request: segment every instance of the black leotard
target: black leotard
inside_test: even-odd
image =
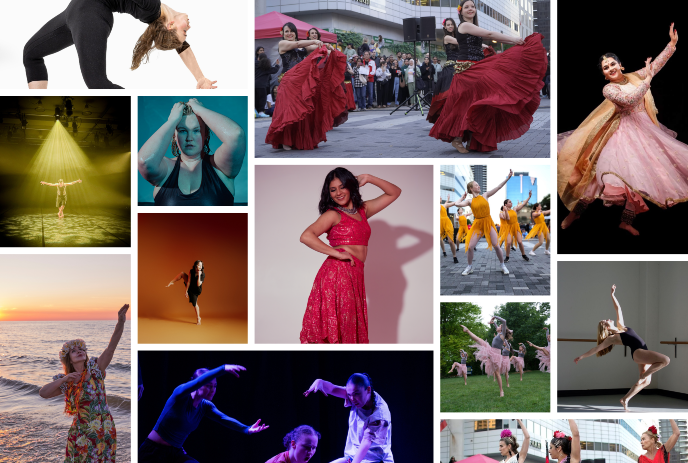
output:
[[[620,335],[623,345],[629,347],[631,350],[631,358],[637,349],[649,350],[643,339],[630,327],[626,327],[626,332],[621,332]]]
[[[180,159],[178,157],[172,172],[154,198],[155,205],[170,206],[232,206],[234,203],[234,197],[227,187],[218,176],[209,160],[209,156],[204,156],[202,162],[202,178],[200,187],[196,192],[188,194],[184,194],[179,190],[178,183],[180,164]]]

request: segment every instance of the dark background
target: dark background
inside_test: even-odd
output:
[[[605,53],[616,53],[627,73],[643,69],[645,58],[656,58],[669,42],[669,28],[672,21],[680,34],[676,51],[661,71],[652,79],[651,89],[658,111],[658,120],[670,129],[678,133],[678,140],[688,144],[688,80],[685,72],[688,67],[688,10],[680,2],[662,3],[651,3],[634,0],[627,2],[597,2],[590,4],[558,2],[558,65],[557,69],[558,133],[574,130],[604,99],[602,91],[606,81],[597,66],[599,57]],[[633,225],[642,235],[635,237],[618,228],[623,207],[605,208],[600,201],[595,201],[581,218],[565,231],[559,228],[557,248],[558,253],[680,253],[686,250],[666,247],[660,242],[650,246],[646,240],[655,229],[681,229],[686,223],[688,205],[684,203],[665,210],[646,201],[651,211],[638,215]],[[558,227],[569,212],[558,199]]]
[[[271,428],[257,434],[245,435],[232,431],[206,418],[185,442],[184,448],[189,455],[200,461],[234,461],[262,463],[285,450],[281,440],[292,429],[305,423],[312,426],[322,435],[311,463],[325,463],[344,456],[350,408],[345,408],[343,399],[319,394],[304,398],[303,394],[318,377],[343,387],[352,373],[368,373],[373,381],[373,387],[387,403],[392,417],[392,451],[397,463],[433,460],[433,397],[432,352],[353,352],[152,352],[140,351],[139,358],[143,376],[144,392],[139,404],[138,445],[142,443],[153,428],[167,400],[175,387],[188,381],[195,370],[203,367],[212,369],[226,363],[242,365],[248,369],[237,378],[230,373],[220,377],[213,403],[224,413],[250,426],[260,419]]]

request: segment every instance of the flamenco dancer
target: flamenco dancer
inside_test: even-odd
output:
[[[345,168],[339,167],[327,173],[321,192],[319,206],[320,217],[302,233],[300,241],[313,250],[328,255],[317,274],[309,297],[300,335],[300,343],[368,343],[368,323],[364,276],[364,263],[366,259],[371,231],[368,219],[386,208],[400,196],[401,189],[388,181],[366,174],[355,176]],[[370,182],[382,190],[383,194],[375,199],[363,201],[359,188]],[[327,232],[330,245],[323,243],[318,237]]]
[[[245,425],[219,411],[211,401],[215,395],[217,384],[217,378],[229,372],[239,378],[239,372],[247,370],[243,366],[226,364],[211,370],[202,368],[195,371],[189,382],[180,385],[175,388],[173,394],[169,397],[159,418],[154,428],[139,448],[139,455],[138,462],[143,463],[164,463],[174,461],[193,463],[199,463],[185,453],[183,445],[189,434],[195,430],[205,416],[229,429],[246,434],[254,434],[269,428],[269,426],[262,424],[260,419],[252,426]]]
[[[488,376],[494,376],[498,383],[500,392],[500,397],[504,396],[500,372],[502,363],[502,357],[501,353],[505,343],[513,337],[513,331],[508,330],[505,319],[495,316],[490,321],[491,324],[495,319],[502,321],[502,325],[496,325],[497,333],[490,344],[473,334],[469,329],[462,325],[463,330],[478,344],[470,345],[478,349],[474,354],[475,358],[481,362],[481,366]]]
[[[547,347],[540,347],[535,345],[529,341],[527,341],[529,345],[537,350],[536,358],[540,361],[539,367],[540,371],[549,373],[551,372],[550,361],[550,339],[549,328],[542,328],[546,331]]]
[[[459,263],[456,254],[457,247],[454,241],[454,227],[447,213],[448,208],[454,206],[456,202],[450,202],[450,195],[448,193],[446,203],[441,204],[440,219],[440,232],[441,230],[440,243],[444,257],[447,256],[444,246],[444,239],[447,238],[452,252],[454,263]]]
[[[29,89],[48,89],[48,73],[43,58],[75,45],[79,60],[82,77],[89,89],[121,89],[122,87],[111,82],[106,76],[106,62],[107,42],[114,23],[113,13],[127,13],[149,26],[138,40],[133,51],[131,70],[135,70],[142,64],[147,62],[153,49],[164,50],[176,50],[185,65],[197,81],[196,89],[216,89],[215,82],[204,76],[194,54],[186,40],[190,22],[187,14],[178,12],[157,0],[71,0],[66,9],[48,22],[25,44],[23,58]]]
[[[270,143],[275,148],[309,150],[315,149],[320,142],[327,141],[326,132],[347,121],[347,99],[342,85],[346,68],[346,55],[317,39],[299,41],[296,26],[289,21],[282,27],[281,34],[283,38],[277,45],[283,65],[283,73],[280,77],[279,104],[275,108],[272,121],[266,137],[266,143]],[[311,81],[310,85],[303,84]]]
[[[640,442],[643,449],[646,453],[638,457],[638,463],[668,463],[670,459],[669,453],[673,448],[677,442],[680,436],[680,431],[675,421],[671,419],[672,434],[664,444],[661,443],[661,439],[655,426],[650,426],[647,431],[643,432]]]
[[[523,259],[529,262],[529,258],[526,256],[522,240],[523,238],[518,221],[517,214],[528,202],[532,195],[532,191],[529,191],[529,197],[523,202],[512,209],[512,201],[508,199],[504,201],[503,211],[500,214],[500,219],[504,219],[506,223],[506,231],[505,235],[506,247],[506,256],[504,261],[508,263],[510,251],[513,247],[513,242],[517,241]]]
[[[519,343],[519,349],[516,356],[510,356],[509,362],[513,365],[515,370],[519,372],[520,376],[520,381],[524,380],[523,379],[524,362],[524,358],[526,353],[526,348],[523,343]]]
[[[82,183],[81,179],[68,183],[64,183],[63,179],[59,179],[58,183],[49,183],[42,180],[39,184],[53,187],[57,187],[57,191],[56,206],[58,209],[58,218],[64,218],[64,209],[66,205],[67,199],[67,191],[66,187],[73,185],[77,183]]]
[[[465,251],[467,253],[468,265],[462,274],[464,277],[474,272],[472,266],[474,250],[480,237],[485,236],[488,246],[488,250],[493,248],[493,244],[498,242],[498,237],[493,220],[490,215],[489,202],[486,200],[493,195],[506,184],[507,180],[513,176],[511,169],[506,179],[495,188],[487,192],[483,198],[480,192],[480,186],[476,181],[472,181],[467,184],[466,190],[460,202],[454,204],[458,207],[465,207],[470,205],[471,209],[475,215],[475,219],[465,239],[466,244]],[[503,255],[500,246],[495,246],[494,248],[501,265],[501,270],[503,274],[510,274],[504,263]],[[472,195],[471,201],[465,200],[467,193]]]
[[[530,252],[530,255],[536,256],[534,251],[543,244],[543,236],[547,244],[546,245],[545,254],[549,256],[550,236],[549,230],[544,220],[544,216],[549,215],[551,211],[542,211],[542,206],[540,203],[536,203],[533,208],[531,215],[535,225],[528,234],[525,239],[530,239],[536,236],[538,237],[538,243],[534,246]]]
[[[468,355],[463,349],[460,349],[461,362],[454,362],[451,369],[448,373],[451,373],[456,367],[457,373],[457,377],[463,376],[464,380],[464,384],[467,385],[467,370],[466,363]]]
[[[246,138],[244,130],[228,117],[204,107],[202,103],[193,97],[187,103],[181,102],[175,103],[167,120],[146,142],[139,151],[138,168],[143,178],[154,186],[154,202],[156,206],[230,206],[234,205],[235,177],[239,174],[246,151]],[[211,133],[215,133],[222,143],[211,156],[209,145]],[[165,154],[172,141],[171,152],[176,159],[167,158]]]
[[[524,40],[479,28],[476,5],[473,0],[463,0],[458,7],[459,26],[450,17],[444,20],[444,44],[448,59],[437,78],[437,91],[428,114],[428,120],[435,123],[429,135],[449,143],[462,154],[470,150],[483,152],[496,150],[499,142],[518,138],[528,131],[540,102],[540,91],[547,68],[546,52],[541,43],[543,36],[537,32]],[[483,39],[518,45],[500,54],[483,59]],[[467,146],[462,145],[470,137]]]
[[[630,411],[627,404],[635,395],[650,384],[652,374],[669,365],[670,359],[666,355],[649,350],[645,342],[632,328],[625,326],[621,308],[615,296],[616,284],[611,287],[611,294],[617,317],[616,325],[612,319],[602,320],[598,323],[597,346],[574,360],[576,364],[582,359],[589,357],[595,354],[599,357],[611,352],[614,345],[623,345],[630,348],[632,360],[638,365],[639,373],[639,380],[633,385],[629,391],[620,401],[626,411]]]
[[[171,287],[175,282],[183,279],[186,290],[185,295],[196,311],[197,319],[197,325],[201,325],[200,308],[198,304],[198,298],[202,291],[202,286],[205,276],[203,261],[196,260],[188,275],[182,271],[165,287]]]
[[[555,431],[550,442],[547,463],[549,463],[549,457],[558,461],[558,463],[580,463],[581,459],[581,454],[580,435],[575,420],[570,419],[568,420],[572,435],[573,436],[566,436],[562,431]]]
[[[504,457],[501,463],[524,463],[527,456],[530,440],[529,432],[521,420],[517,420],[519,427],[523,433],[524,437],[523,444],[520,451],[518,450],[519,445],[515,437],[509,429],[505,429],[501,432],[499,444],[499,448],[500,454]]]
[[[466,214],[463,213],[465,212],[464,208],[458,208],[458,215],[457,219],[458,223],[458,231],[456,239],[456,244],[457,250],[459,247],[459,243],[464,242],[468,234],[469,228],[468,229],[467,218],[473,216],[473,212]]]
[[[265,463],[307,463],[315,453],[321,435],[310,426],[306,425],[301,425],[286,434],[283,440],[284,447],[288,449],[285,452],[281,453],[270,459]]]
[[[345,400],[344,405],[351,408],[349,419],[349,428],[343,458],[336,459],[330,463],[341,463],[394,462],[391,447],[391,414],[386,403],[378,393],[373,390],[372,380],[368,374],[362,373],[354,373],[348,380],[345,387],[335,385],[321,379],[316,379],[309,389],[303,395],[307,397],[311,393],[320,392],[327,396],[331,395]]]
[[[46,399],[65,394],[65,414],[75,417],[68,433],[65,457],[65,462],[78,462],[82,463],[115,461],[117,444],[115,425],[108,406],[104,382],[106,369],[111,362],[124,330],[124,326],[129,305],[125,304],[118,312],[118,320],[108,346],[99,357],[88,359],[86,342],[81,338],[65,342],[59,354],[65,373],[54,376],[52,382],[45,385],[39,390],[39,395]]]
[[[676,140],[676,133],[663,126],[657,119],[657,111],[650,89],[652,78],[659,72],[676,50],[678,35],[672,22],[669,32],[670,41],[653,63],[650,57],[645,61],[645,68],[632,73],[623,73],[624,68],[616,54],[608,53],[599,58],[599,67],[608,83],[603,89],[604,100],[575,131],[558,134],[558,194],[570,212],[560,226],[565,229],[581,216],[591,202],[598,198],[607,206],[618,205],[624,206],[619,227],[634,235],[640,234],[632,225],[636,215],[650,210],[644,201],[649,201],[664,209],[688,199],[688,145]]]

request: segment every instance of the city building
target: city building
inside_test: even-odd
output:
[[[481,193],[484,193],[488,191],[487,186],[487,166],[483,165],[472,165],[471,169],[473,173],[473,179],[479,184],[481,189]]]
[[[513,176],[507,181],[506,188],[506,198],[512,201],[514,207],[528,198],[529,191],[532,191],[532,196],[529,202],[531,204],[538,202],[538,192],[537,177],[531,177],[528,172],[515,172]]]
[[[629,419],[625,420],[601,419],[599,420],[576,420],[581,438],[581,463],[636,463],[639,455],[644,453],[640,444],[640,435],[651,425],[657,425],[659,420],[645,419]],[[441,463],[448,463],[452,455],[458,461],[474,455],[481,454],[498,461],[504,459],[499,452],[500,433],[504,429],[510,429],[519,443],[523,443],[523,434],[515,420],[494,420],[447,420],[447,425],[441,433]],[[558,419],[536,419],[523,421],[530,435],[530,443],[527,460],[530,463],[545,463],[547,449],[555,431],[561,431],[571,436],[568,420]]]
[[[541,33],[544,37],[542,42],[545,49],[549,52],[550,48],[550,0],[533,0],[534,31]]]
[[[463,195],[466,190],[467,183],[473,180],[473,174],[469,165],[440,165],[440,191],[441,203],[445,202],[449,192],[451,202],[458,201]],[[450,207],[448,213],[452,216],[457,211],[457,207]]]
[[[679,428],[680,432],[680,436],[678,441],[670,453],[670,458],[668,463],[688,463],[688,420],[682,419],[676,419],[675,421]],[[664,443],[672,433],[670,420],[659,420],[659,425],[658,429]]]

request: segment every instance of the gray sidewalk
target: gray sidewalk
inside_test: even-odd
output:
[[[272,118],[255,119],[255,158],[262,158],[372,158],[550,158],[550,99],[543,98],[528,132],[518,139],[500,143],[496,151],[484,153],[474,152],[462,155],[449,144],[428,136],[432,125],[425,120],[426,111],[422,117],[419,111],[414,111],[405,116],[406,107],[389,116],[394,108],[378,109],[349,113],[349,118],[347,122],[327,133],[327,142],[321,143],[317,149],[305,151],[274,149],[264,141]]]
[[[502,274],[500,265],[494,250],[488,250],[485,240],[481,239],[474,254],[473,266],[474,272],[466,277],[461,274],[468,264],[463,242],[457,252],[458,264],[453,263],[449,245],[445,243],[447,258],[440,254],[440,294],[444,296],[463,295],[550,295],[550,255],[544,254],[544,244],[536,250],[536,256],[529,256],[529,252],[538,241],[532,240],[524,241],[524,248],[531,261],[525,261],[521,256],[519,248],[516,246],[517,251],[511,251],[510,260],[506,265],[510,275]]]

